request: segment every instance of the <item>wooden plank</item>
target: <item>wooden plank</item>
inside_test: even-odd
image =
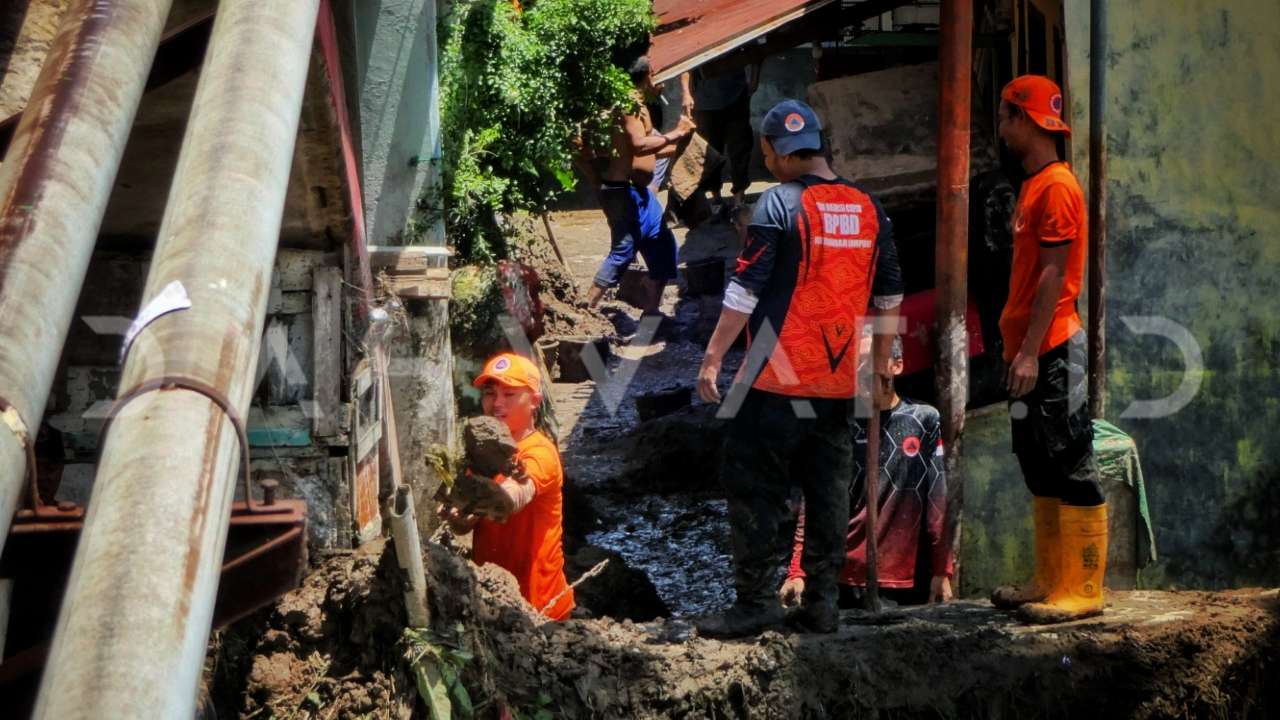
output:
[[[361,544],[376,536],[381,528],[379,496],[380,481],[380,467],[379,462],[382,430],[381,411],[381,396],[369,360],[362,360],[352,373],[351,391],[354,408],[351,455],[353,484],[352,491],[352,503],[357,539]]]
[[[447,265],[450,252],[447,248],[428,246],[369,246],[369,252],[371,269],[375,276],[385,276],[393,291],[400,297],[414,299],[449,299],[451,292],[450,274]]]
[[[309,429],[305,427],[291,427],[287,428],[273,427],[252,427],[247,429],[246,433],[251,447],[302,447],[311,445],[311,437]]]
[[[389,282],[391,289],[399,297],[411,299],[449,299],[451,295],[451,280],[450,271],[446,268],[430,268],[421,273],[411,274],[387,274],[386,277]]]
[[[312,289],[314,270],[320,267],[334,265],[338,262],[336,254],[318,251],[282,248],[277,251],[275,270],[279,273],[281,290],[285,292],[308,290]]]
[[[312,309],[314,322],[313,339],[312,433],[318,437],[333,436],[342,430],[340,415],[343,410],[341,402],[342,368],[341,318],[342,298],[342,272],[338,267],[326,266],[314,269]]]
[[[312,297],[313,293],[305,291],[297,291],[295,292],[285,292],[281,294],[281,300],[278,308],[276,312],[285,315],[293,315],[306,313],[310,311]]]
[[[339,531],[335,543],[335,547],[351,547],[354,534],[354,521],[351,504],[347,500],[351,495],[351,485],[350,470],[347,458],[328,458],[326,466],[326,481],[330,496],[333,500],[334,525]]]
[[[391,495],[402,482],[401,459],[393,398],[391,390],[391,382],[388,372],[388,360],[386,347],[379,345],[375,351],[375,361],[377,365],[378,377],[377,388],[381,398],[383,428],[380,463],[383,476],[384,486],[388,491],[386,495]]]
[[[371,271],[375,274],[380,271],[397,272],[416,272],[430,268],[446,267],[451,252],[447,248],[421,245],[405,246],[372,245],[368,247]]]
[[[297,400],[289,397],[289,369],[290,365],[289,346],[289,323],[280,316],[268,317],[262,341],[262,347],[260,353],[260,366],[265,369],[265,380],[267,387],[267,404],[274,406],[283,406]]]

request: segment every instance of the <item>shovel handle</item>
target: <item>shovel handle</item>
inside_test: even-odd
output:
[[[878,516],[878,483],[880,472],[879,460],[880,430],[880,411],[875,406],[874,393],[873,389],[871,414],[867,424],[867,436],[864,478],[866,513],[866,593],[868,609],[878,614],[881,610],[878,583],[877,540]]]

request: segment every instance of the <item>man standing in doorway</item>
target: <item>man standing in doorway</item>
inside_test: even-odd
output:
[[[1027,75],[1015,79],[1002,90],[998,132],[1027,173],[1014,213],[1012,270],[1008,299],[1000,320],[1008,377],[1013,448],[1033,498],[1036,568],[1034,578],[1024,586],[997,588],[991,600],[998,608],[1018,608],[1019,616],[1029,622],[1062,622],[1103,613],[1103,582],[1107,552],[1107,513],[1092,449],[1093,429],[1085,397],[1085,336],[1076,306],[1086,264],[1088,231],[1083,193],[1069,166],[1058,158],[1057,139],[1071,130],[1060,118],[1063,104],[1060,87],[1046,77]]]
[[[708,403],[721,400],[717,382],[724,355],[741,331],[748,330],[749,353],[720,414],[732,417],[726,438],[721,480],[728,495],[737,602],[728,610],[703,619],[697,626],[703,635],[725,637],[752,635],[782,619],[782,611],[775,593],[777,573],[781,566],[780,527],[788,513],[787,500],[792,483],[801,486],[809,509],[802,562],[808,580],[793,624],[804,630],[828,633],[838,629],[837,577],[844,564],[850,481],[853,471],[851,421],[856,384],[859,331],[874,298],[876,311],[895,322],[903,288],[889,220],[872,195],[834,173],[823,155],[820,120],[809,106],[792,99],[777,104],[763,119],[761,145],[767,166],[781,184],[767,191],[756,205],[745,244],[725,293],[723,308],[698,375],[698,395]],[[887,373],[889,346],[878,342],[872,367],[877,374]]]
[[[735,68],[712,76],[703,67],[681,76],[685,113],[691,113],[708,145],[728,159],[732,195],[734,206],[741,206],[750,183],[749,172],[754,136],[750,123],[751,111],[751,98],[757,87],[761,69],[758,64],[747,68]],[[701,183],[702,189],[711,191],[715,202],[720,202],[723,182],[718,166],[714,176],[703,176]]]

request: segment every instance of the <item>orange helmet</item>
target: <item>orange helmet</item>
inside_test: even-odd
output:
[[[489,359],[486,363],[481,374],[474,380],[473,385],[478,388],[490,382],[496,382],[511,387],[525,387],[537,393],[541,393],[541,375],[536,365],[528,359],[517,354],[508,352],[499,354]]]
[[[1036,75],[1024,75],[1014,79],[1005,86],[1001,93],[1002,99],[1022,109],[1035,123],[1046,131],[1063,133],[1069,136],[1071,131],[1068,125],[1062,121],[1063,99],[1059,86],[1047,77]]]

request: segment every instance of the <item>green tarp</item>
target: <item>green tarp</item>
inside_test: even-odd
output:
[[[1157,552],[1141,466],[1136,445],[1132,438],[1115,426],[1103,420],[1093,420],[1095,434],[1094,443],[1096,461],[1103,483],[1114,482],[1129,486],[1133,491],[1136,499],[1137,549],[1135,561],[1138,569],[1157,561]]]

